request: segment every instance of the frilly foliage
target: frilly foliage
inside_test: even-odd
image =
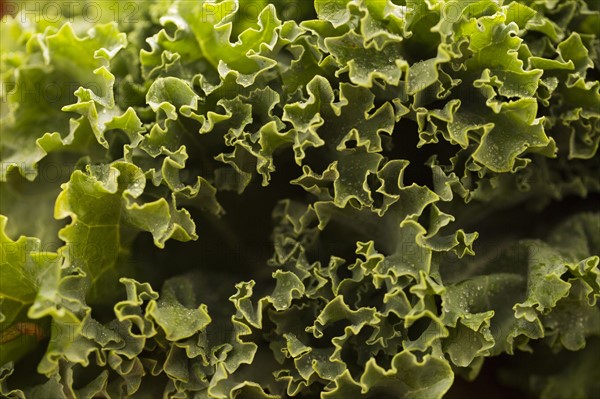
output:
[[[599,390],[598,364],[593,354],[600,341],[600,214],[595,204],[600,187],[600,11],[596,0],[407,0],[223,1],[158,0],[133,2],[54,2],[13,2],[18,12],[1,23],[1,143],[0,393],[7,398],[132,397],[199,398],[442,398],[458,377],[475,380],[488,357],[527,353],[528,367],[503,370],[501,378],[544,398],[591,397]],[[548,365],[557,361],[578,365],[565,371]],[[33,3],[42,16],[32,16]]]

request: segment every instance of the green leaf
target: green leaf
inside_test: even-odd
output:
[[[60,263],[60,258],[55,252],[47,251],[38,238],[21,236],[15,241],[8,237],[5,232],[8,219],[0,214],[0,302],[1,306],[0,317],[0,363],[4,364],[18,359],[36,346],[38,340],[42,339],[46,334],[45,327],[27,318],[27,311],[36,298],[44,272]]]
[[[381,367],[372,359],[368,362],[364,373],[360,379],[360,383],[355,382],[346,372],[336,382],[336,389],[323,394],[323,398],[345,398],[349,395],[369,398],[384,395],[409,398],[441,398],[451,386],[453,379],[451,370],[445,361],[426,355],[422,362],[418,362],[415,356],[409,352],[402,352],[394,356],[390,370]]]
[[[77,124],[71,124],[68,114],[64,110],[78,111],[83,108],[95,110],[93,102],[103,107],[113,108],[114,104],[114,96],[112,90],[114,76],[106,69],[110,61],[126,43],[125,35],[119,32],[115,24],[98,25],[91,29],[84,38],[79,38],[75,33],[71,24],[66,23],[56,33],[51,29],[37,36],[33,37],[27,47],[29,53],[28,62],[10,70],[14,80],[14,87],[6,96],[8,103],[8,115],[2,118],[2,145],[0,150],[5,164],[0,174],[0,180],[5,181],[7,172],[15,166],[27,179],[32,180],[37,176],[36,164],[50,152],[62,150],[65,146],[69,150],[87,151],[87,145],[82,148],[78,144],[85,140],[78,136]],[[106,146],[106,142],[96,126],[103,120],[95,114],[96,123],[91,126],[99,143]],[[78,105],[73,104],[77,98]]]
[[[147,316],[152,319],[164,330],[166,338],[172,341],[176,341],[187,338],[204,329],[211,319],[207,312],[206,305],[198,305],[192,286],[189,280],[182,278],[176,278],[167,281],[163,288],[159,301],[151,300],[148,304],[146,311]]]
[[[130,255],[129,247],[136,231],[149,231],[152,235],[156,246],[163,247],[166,240],[173,238],[184,241],[196,239],[194,222],[190,218],[189,213],[175,208],[173,201],[169,202],[164,198],[140,204],[135,201],[143,194],[146,181],[145,176],[139,168],[129,163],[120,162],[110,165],[91,166],[87,174],[77,170],[73,173],[69,182],[63,185],[63,189],[56,201],[55,217],[62,218],[71,217],[71,223],[59,232],[59,236],[66,244],[62,250],[70,264],[84,271],[89,279],[91,285],[88,297],[90,301],[105,300],[104,295],[109,292],[110,285],[115,283],[120,276],[127,275],[127,259]]]
[[[380,50],[373,45],[369,46],[364,44],[361,36],[350,30],[349,32],[340,37],[329,38],[325,39],[325,44],[337,62],[342,67],[335,73],[339,76],[342,72],[348,72],[350,80],[354,84],[368,87],[372,87],[374,79],[378,78],[387,83],[394,85],[398,85],[403,74],[407,71],[408,64],[402,56],[400,47],[395,43],[388,43]]]

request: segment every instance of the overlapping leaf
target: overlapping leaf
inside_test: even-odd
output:
[[[502,378],[544,397],[591,397],[597,384],[591,359],[600,331],[599,213],[548,207],[553,201],[581,197],[582,209],[592,210],[600,188],[600,118],[598,26],[600,11],[592,0],[404,1],[161,1],[100,3],[101,18],[91,23],[87,13],[94,2],[83,2],[65,12],[69,2],[38,3],[39,9],[59,11],[51,20],[22,13],[2,23],[0,180],[2,236],[0,283],[0,394],[9,397],[164,397],[187,398],[379,397],[442,398],[457,376],[475,379],[488,357],[533,351],[533,367],[503,372]],[[579,364],[566,373],[544,366],[559,358]],[[22,379],[32,357],[38,359],[36,379]],[[524,224],[544,218],[537,230]],[[14,2],[21,9],[34,3]]]

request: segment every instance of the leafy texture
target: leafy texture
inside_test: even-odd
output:
[[[204,398],[456,398],[455,381],[497,371],[493,378],[543,398],[592,398],[598,390],[598,342],[600,334],[600,155],[599,7],[593,0],[446,0],[376,1],[159,0],[124,2],[13,2],[14,12],[0,24],[0,157],[0,396],[12,398],[133,397]],[[472,386],[466,397],[483,396],[482,387]]]

